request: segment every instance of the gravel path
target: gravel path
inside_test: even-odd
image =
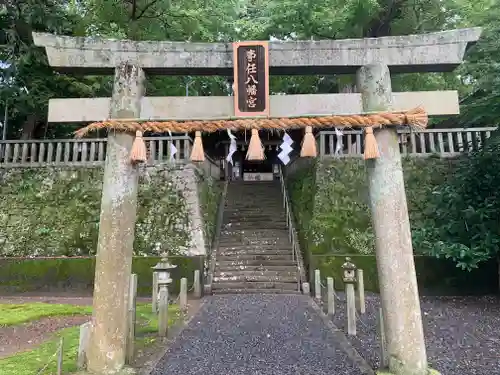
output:
[[[500,374],[500,298],[494,297],[421,297],[421,305],[429,364],[444,375],[487,375]],[[366,298],[367,313],[359,318],[357,326],[357,337],[347,336],[350,342],[362,356],[376,369],[379,365],[379,340],[376,327],[378,310],[380,303],[379,295],[369,293]],[[333,320],[337,327],[347,333],[347,327],[345,313],[345,295],[339,292],[336,307],[336,314]]]
[[[336,341],[335,335],[327,328],[318,314],[309,306],[309,297],[298,295],[250,295],[213,296],[208,298],[205,304],[180,335],[173,343],[152,374],[157,375],[189,375],[193,374],[214,375],[292,375],[361,375],[362,373],[352,362]]]

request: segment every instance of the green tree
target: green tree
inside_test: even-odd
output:
[[[416,248],[429,254],[453,259],[460,268],[467,269],[476,268],[478,264],[500,254],[500,191],[498,187],[500,183],[500,131],[496,131],[481,150],[462,157],[455,162],[453,177],[432,191],[428,198],[426,223],[419,228],[414,228],[413,234]]]
[[[40,136],[46,136],[49,130],[46,126],[46,119],[48,99],[52,97],[82,97],[91,96],[97,90],[92,81],[72,78],[71,76],[57,74],[48,66],[45,55],[42,50],[34,46],[32,36],[32,31],[42,31],[60,34],[73,34],[75,27],[80,21],[80,17],[68,7],[65,1],[47,0],[14,0],[6,2],[0,9],[1,38],[4,47],[0,50],[0,60],[8,67],[3,69],[2,84],[0,88],[0,96],[3,106],[7,105],[9,110],[9,136],[24,139]],[[67,132],[62,127],[58,131]]]

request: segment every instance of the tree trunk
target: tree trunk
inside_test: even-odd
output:
[[[30,114],[28,116],[23,124],[21,138],[21,140],[25,140],[32,139],[34,133],[36,129],[38,123],[38,119],[36,114]]]

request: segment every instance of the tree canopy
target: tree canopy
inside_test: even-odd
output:
[[[0,61],[4,63],[0,91],[1,109],[7,104],[9,117],[9,138],[49,137],[60,136],[70,131],[65,126],[47,127],[46,120],[48,98],[57,97],[83,97],[109,95],[111,87],[110,77],[74,77],[54,73],[48,66],[44,52],[34,46],[30,35],[33,30],[67,35],[144,40],[200,41],[206,42],[263,39],[309,39],[373,37],[411,34],[471,26],[486,26],[485,36],[470,56],[470,61],[457,72],[446,74],[407,74],[394,76],[394,91],[458,88],[463,96],[466,110],[460,120],[468,125],[498,123],[498,79],[499,27],[500,11],[496,0],[377,0],[195,0],[183,3],[164,0],[7,0],[0,7],[0,42],[4,46],[0,51]],[[148,95],[184,95],[188,85],[190,93],[198,95],[224,95],[229,91],[225,79],[213,77],[156,77],[148,81]],[[352,90],[353,76],[272,77],[272,92],[291,93],[313,93]]]

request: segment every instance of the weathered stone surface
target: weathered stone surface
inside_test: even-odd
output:
[[[114,374],[122,370],[125,364],[127,329],[128,290],[131,270],[136,217],[139,170],[131,164],[129,159],[134,137],[126,133],[109,133],[108,138],[107,153],[104,173],[98,246],[96,258],[96,271],[94,291],[92,327],[88,358],[88,371],[97,374]],[[110,118],[128,118],[138,116],[140,109],[140,100],[143,91],[144,73],[139,67],[122,64],[116,70],[110,113]]]
[[[141,119],[169,119],[174,120],[197,119],[220,119],[234,117],[234,97],[144,97],[141,102]],[[363,113],[361,94],[352,93],[348,94],[275,95],[270,96],[271,117],[291,117],[313,115],[324,115],[339,114],[346,115]],[[109,118],[110,98],[69,98],[65,99],[50,99],[49,104],[49,122],[72,122],[101,121]],[[459,104],[457,91],[396,92],[392,94],[393,110],[409,110],[421,105],[430,115],[448,115],[459,114]]]
[[[385,128],[374,131],[381,154],[380,158],[367,161],[367,166],[370,202],[374,232],[380,290],[388,348],[390,370],[397,375],[427,375],[427,361],[413,253],[409,220],[401,160],[397,136],[395,129]],[[379,63],[361,68],[357,75],[358,88],[363,98],[363,106],[366,111],[379,111],[390,110],[392,106],[391,81],[388,67]]]
[[[383,62],[389,66],[392,72],[426,72],[451,71],[461,63],[467,47],[476,42],[481,34],[481,28],[469,28],[418,35],[359,39],[287,42],[270,41],[270,74],[315,74],[352,73],[361,66],[376,62]],[[36,45],[46,47],[50,65],[61,71],[111,74],[115,66],[125,62],[140,66],[150,73],[156,74],[205,75],[218,74],[232,76],[232,45],[223,43],[162,42],[147,41],[139,42],[120,40],[58,36],[42,33],[32,33]]]

